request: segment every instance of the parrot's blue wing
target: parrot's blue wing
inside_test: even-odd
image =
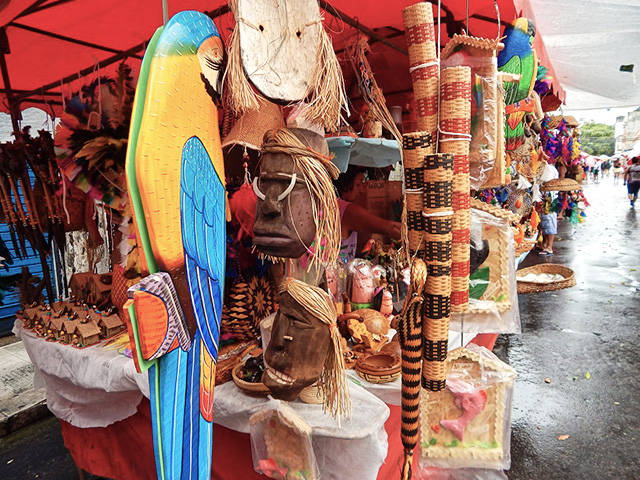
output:
[[[202,142],[195,136],[185,143],[183,150],[180,186],[181,204],[181,223],[186,273],[197,328],[187,362],[187,380],[185,407],[184,443],[192,447],[183,452],[182,478],[209,478],[211,466],[213,396],[213,385],[219,340],[226,251],[225,234],[226,223],[225,214],[225,189]]]
[[[186,142],[183,150],[181,180],[181,216],[183,243],[185,252],[186,272],[198,329],[207,351],[213,358],[217,358],[225,263],[225,190],[201,141],[194,136]]]

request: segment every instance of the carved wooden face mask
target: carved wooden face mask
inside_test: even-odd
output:
[[[311,155],[322,158],[329,153],[327,144],[323,137],[313,132],[302,129],[277,129],[266,133],[262,148],[262,155],[259,174],[254,178],[253,189],[257,198],[256,217],[253,229],[255,245],[261,254],[278,258],[298,258],[308,251],[314,256],[328,252],[336,255],[339,248],[339,218],[333,185],[325,166]],[[315,244],[322,242],[324,249],[314,253]],[[337,240],[330,236],[337,233]],[[274,138],[279,138],[282,143],[278,143]],[[283,139],[274,135],[284,135]]]
[[[316,58],[322,25],[317,0],[297,0],[274,9],[273,0],[238,0],[238,27],[240,31],[240,42],[242,61],[245,70],[251,81],[262,94],[270,98],[283,101],[298,101],[305,97],[315,66],[311,59]]]
[[[295,167],[292,159],[289,155],[275,153],[262,156],[259,175],[254,180],[254,190],[258,198],[256,212],[256,218],[253,229],[254,235],[254,243],[260,252],[269,256],[287,258],[299,258],[313,242],[316,232],[316,226],[313,218],[311,197],[302,176],[300,169]]]
[[[279,310],[274,321],[270,342],[264,355],[265,369],[262,380],[269,389],[275,398],[289,401],[294,400],[303,388],[312,384],[320,378],[330,349],[331,337],[329,325],[316,318],[299,304],[286,290],[281,294],[279,302]]]

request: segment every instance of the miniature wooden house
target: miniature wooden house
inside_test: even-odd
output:
[[[23,314],[22,312],[23,327],[27,329],[33,329],[34,321],[38,313],[38,307],[29,307],[24,309]]]
[[[112,285],[112,276],[111,272],[106,274],[94,274],[88,282],[88,287],[89,289],[87,298],[88,304],[101,306],[106,302],[110,301],[110,297]]]
[[[84,347],[96,344],[100,342],[100,330],[97,325],[93,322],[89,322],[84,324],[80,323],[75,327],[74,334],[77,338],[77,346]],[[75,337],[72,342],[76,341]]]
[[[126,328],[123,322],[117,314],[112,314],[110,315],[104,315],[99,319],[97,324],[101,331],[101,338],[109,338],[121,332]]]
[[[61,317],[54,316],[48,321],[47,332],[47,337],[56,340],[61,340],[61,332],[63,329],[63,324],[65,319]]]
[[[62,328],[60,332],[60,340],[64,343],[69,345],[72,341],[74,332],[77,325],[79,325],[79,320],[74,320],[67,319],[63,321]]]
[[[70,280],[69,284],[69,288],[73,296],[81,300],[86,301],[89,293],[89,282],[94,274],[89,272],[82,272],[73,274]]]

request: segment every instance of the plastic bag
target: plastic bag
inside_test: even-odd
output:
[[[326,266],[325,277],[327,290],[333,301],[336,306],[336,309],[339,315],[344,312],[343,295],[346,291],[347,283],[347,269],[345,264],[341,262],[337,262],[333,265]]]
[[[421,434],[420,471],[434,467],[453,469],[480,469],[503,470],[510,468],[511,413],[513,390],[516,374],[514,369],[500,360],[486,348],[474,344],[461,348],[449,352],[447,360],[447,387],[439,392],[424,391],[420,403]],[[473,476],[448,477],[443,478],[478,478]]]
[[[315,480],[319,478],[319,472],[312,446],[311,435],[312,430],[305,420],[285,403],[275,400],[271,400],[266,408],[255,413],[249,419],[253,464],[255,471],[265,475],[270,478],[281,480]]]
[[[475,190],[482,188],[494,167],[497,158],[502,155],[502,150],[498,143],[498,128],[503,128],[502,123],[498,121],[498,103],[500,99],[497,78],[497,58],[487,51],[485,56],[471,56],[463,52],[455,53],[442,62],[442,67],[462,65],[470,66],[472,74],[471,140],[469,153],[470,171],[470,187]]]
[[[515,272],[516,264],[514,257],[514,242],[512,229],[506,220],[480,210],[471,209],[471,242],[475,245],[486,245],[489,249],[488,256],[470,276],[469,308],[465,313],[453,314],[450,324],[450,330],[468,333],[521,333],[521,326],[517,295],[517,284]]]
[[[348,278],[347,285],[348,295],[352,303],[352,308],[356,309],[361,308],[371,308],[376,288],[372,263],[366,260],[357,258],[348,263],[347,267],[348,273]]]

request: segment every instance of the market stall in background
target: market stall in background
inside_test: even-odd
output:
[[[573,119],[549,115],[564,99],[532,20],[517,16],[512,1],[420,3],[397,1],[359,10],[349,2],[306,0],[293,5],[237,0],[207,12],[208,2],[186,2],[182,12],[161,10],[151,2],[115,2],[90,35],[88,24],[77,30],[93,42],[59,34],[43,7],[64,8],[69,20],[92,12],[80,4],[34,5],[4,12],[3,94],[14,121],[16,141],[2,145],[0,179],[3,220],[10,230],[1,252],[8,261],[37,251],[43,280],[24,272],[20,289],[22,306],[14,327],[46,382],[49,409],[60,418],[65,442],[79,468],[107,478],[344,478],[383,479],[509,470],[511,401],[516,372],[490,352],[499,333],[520,333],[518,294],[570,287],[574,273],[559,264],[517,273],[518,263],[537,245],[550,255],[558,216],[581,223],[588,203],[581,192],[579,131]],[[91,56],[93,65],[69,74],[62,60],[36,73],[14,54],[44,56],[37,45],[26,47],[34,33],[68,45],[77,62]],[[19,109],[38,104],[56,119],[55,132],[19,130]],[[134,18],[120,37],[105,33],[120,18]]]

